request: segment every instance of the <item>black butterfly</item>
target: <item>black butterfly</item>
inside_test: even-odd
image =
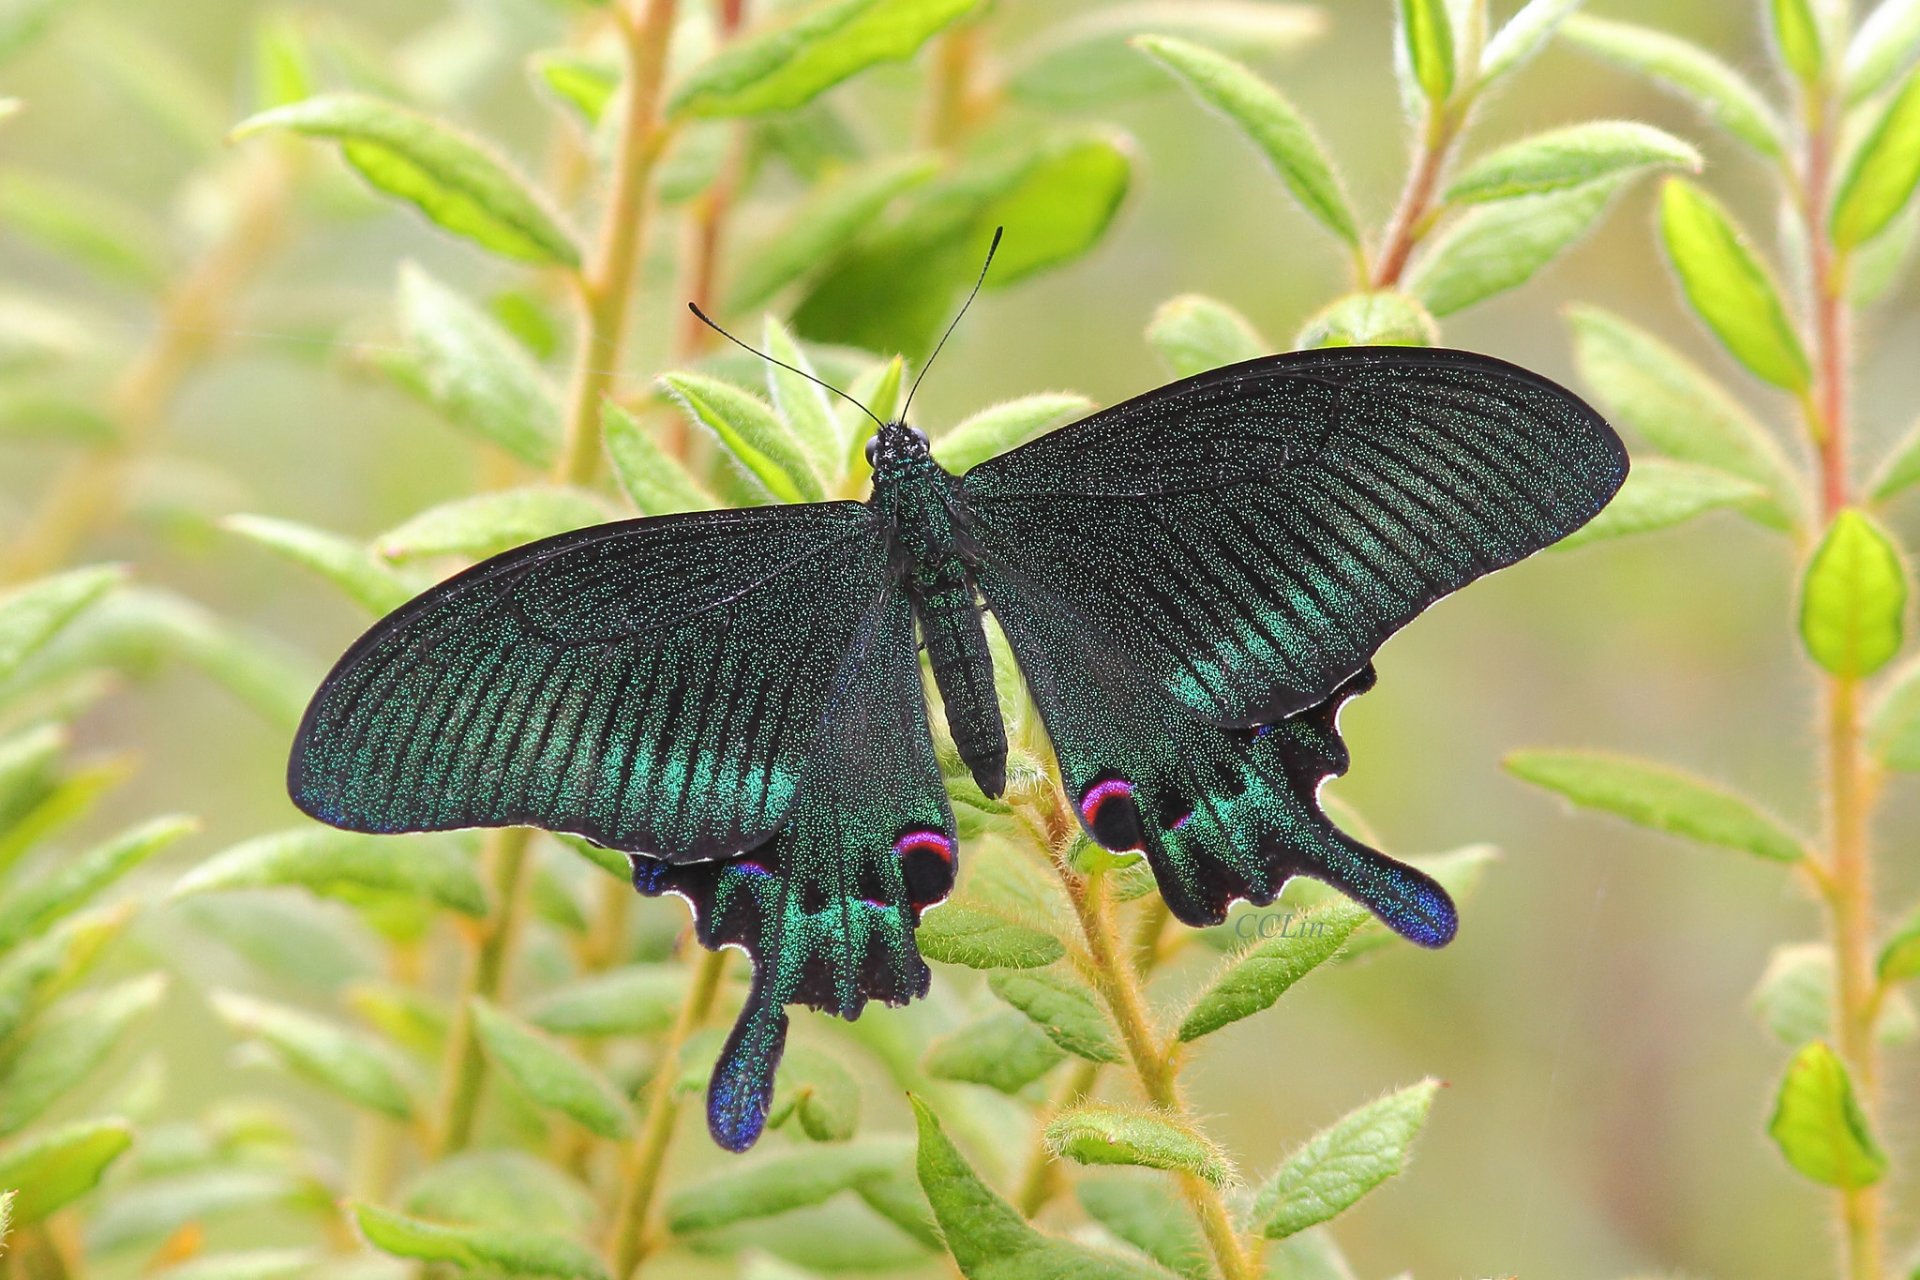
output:
[[[576,833],[630,855],[639,892],[685,896],[704,947],[739,946],[755,963],[751,991],[713,1076],[707,1114],[716,1141],[742,1151],[760,1135],[793,1003],[855,1018],[871,996],[898,1005],[927,992],[930,974],[913,941],[919,918],[955,884],[955,825],[930,734],[916,642],[924,644],[955,744],[983,792],[1002,792],[1007,754],[981,606],[1002,626],[1055,749],[1068,796],[1090,838],[1112,851],[1143,849],[1171,911],[1189,925],[1217,924],[1235,899],[1267,904],[1296,873],[1332,883],[1417,944],[1443,946],[1456,932],[1455,907],[1435,881],[1336,830],[1317,804],[1318,787],[1348,764],[1334,721],[1341,703],[1371,686],[1375,649],[1432,602],[1577,530],[1609,501],[1628,471],[1622,444],[1598,414],[1567,390],[1514,365],[1454,350],[1358,347],[1269,356],[1187,378],[1081,420],[954,477],[931,459],[925,434],[901,421],[877,423],[871,499],[638,518],[567,533],[502,554],[429,590],[376,625],[345,655],[315,696],[291,753],[289,791],[303,810],[332,825],[380,833],[523,824]]]

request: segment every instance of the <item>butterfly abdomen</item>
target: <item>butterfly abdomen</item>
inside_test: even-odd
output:
[[[931,594],[915,596],[914,602],[931,667],[956,748],[983,793],[997,798],[1004,789],[1007,745],[995,687],[992,661],[973,587],[962,573],[956,582],[941,582]]]

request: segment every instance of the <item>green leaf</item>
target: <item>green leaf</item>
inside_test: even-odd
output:
[[[0,1187],[13,1189],[12,1224],[16,1229],[33,1226],[92,1190],[107,1170],[133,1143],[133,1127],[122,1119],[112,1118],[83,1121],[36,1133],[0,1148]]]
[[[587,1036],[650,1035],[670,1028],[686,992],[686,971],[676,966],[643,964],[624,967],[575,981],[551,991],[528,1004],[527,1015],[532,1022],[554,1034]]]
[[[116,566],[97,566],[72,570],[32,581],[0,595],[0,683],[12,676],[21,665],[87,608],[126,579],[125,571]]]
[[[667,109],[670,116],[745,116],[792,110],[875,63],[908,59],[931,37],[975,8],[979,0],[829,0],[780,25],[733,41],[695,70],[672,92]]]
[[[118,429],[96,404],[85,398],[56,391],[28,387],[0,393],[0,440],[37,442],[46,441],[97,448],[114,443],[119,437]]]
[[[1481,55],[1478,80],[1480,90],[1529,61],[1552,37],[1561,24],[1581,4],[1583,0],[1529,0],[1486,42]]]
[[[603,407],[603,440],[615,477],[639,513],[649,516],[716,508],[719,504],[680,462],[660,447],[646,423],[610,400]]]
[[[1915,71],[1877,119],[1863,142],[1856,148],[1836,192],[1829,228],[1833,243],[1843,249],[1853,249],[1883,232],[1906,208],[1920,179],[1920,71]]]
[[[1013,1096],[1049,1072],[1068,1056],[1025,1015],[1008,1009],[971,1022],[931,1042],[923,1058],[923,1066],[931,1078],[978,1084]]]
[[[388,102],[359,94],[324,95],[255,115],[233,129],[236,139],[277,128],[340,143],[344,158],[375,188],[411,203],[439,226],[505,258],[537,264],[577,268],[582,260],[580,247],[542,195],[483,143],[445,123]]]
[[[1350,293],[1333,301],[1310,319],[1295,338],[1294,349],[1306,349],[1368,345],[1435,346],[1439,340],[1438,325],[1418,300],[1395,290]]]
[[[1213,1280],[1214,1272],[1204,1241],[1184,1206],[1157,1184],[1133,1178],[1088,1178],[1077,1181],[1074,1192],[1088,1215],[1117,1237],[1134,1246],[1184,1280]]]
[[[1098,1063],[1118,1063],[1122,1057],[1111,1036],[1109,1021],[1091,991],[1064,973],[1053,970],[1001,970],[993,973],[988,982],[994,994],[1027,1017],[1061,1048],[1074,1055]]]
[[[243,514],[226,517],[219,526],[320,574],[373,615],[385,615],[416,594],[405,580],[363,545],[325,530],[273,517]]]
[[[1042,1235],[981,1179],[943,1131],[938,1120],[922,1100],[911,1096],[920,1138],[916,1162],[917,1174],[957,1268],[969,1280],[1038,1280],[1043,1276],[1063,1280],[1165,1280],[1165,1273],[1144,1263]]]
[[[214,1165],[148,1178],[119,1189],[101,1208],[88,1215],[86,1238],[89,1250],[104,1253],[142,1243],[154,1247],[188,1224],[203,1225],[208,1220],[281,1209],[301,1209],[330,1217],[334,1206],[327,1194],[313,1183],[281,1169]]]
[[[1354,1111],[1312,1137],[1258,1190],[1249,1216],[1265,1237],[1280,1240],[1332,1219],[1353,1206],[1361,1197],[1403,1170],[1408,1150],[1424,1125],[1439,1084],[1431,1079],[1389,1094]]]
[[[1184,377],[1267,354],[1272,348],[1242,315],[1226,304],[1201,295],[1185,294],[1166,301],[1156,311],[1147,330],[1147,340],[1176,377]]]
[[[1191,1041],[1271,1007],[1294,983],[1339,952],[1350,934],[1368,917],[1364,911],[1347,905],[1331,905],[1287,921],[1285,930],[1231,959],[1217,978],[1196,998],[1184,1016],[1177,1033],[1180,1041]]]
[[[1849,104],[1856,103],[1880,91],[1911,65],[1920,48],[1920,0],[1882,0],[1859,25],[1847,49],[1844,68],[1844,81]]]
[[[1804,87],[1817,85],[1822,77],[1825,61],[1820,23],[1808,0],[1770,0],[1771,28],[1775,50],[1782,63]]]
[[[174,886],[172,897],[239,889],[299,886],[321,895],[362,902],[367,893],[397,894],[416,898],[476,919],[487,915],[487,896],[469,859],[450,843],[431,839],[409,840],[403,848],[387,837],[368,836],[311,825],[248,840],[201,862]]]
[[[169,277],[174,266],[164,230],[143,213],[94,191],[48,176],[12,169],[0,173],[0,226],[109,280],[149,291],[157,290]]]
[[[482,308],[409,262],[400,269],[398,300],[402,328],[417,360],[412,372],[426,399],[463,430],[500,447],[533,467],[549,467],[561,446],[559,395],[530,352]]]
[[[1563,23],[1561,31],[1574,46],[1642,75],[1689,102],[1714,123],[1768,156],[1784,155],[1784,129],[1760,93],[1733,68],[1709,52],[1685,40],[1641,26],[1575,14]]]
[[[1405,288],[1435,316],[1446,316],[1525,283],[1555,258],[1581,240],[1596,224],[1625,179],[1615,178],[1539,195],[1518,197],[1468,209],[1427,243],[1406,280]]]
[[[1898,652],[1902,642],[1908,587],[1904,563],[1890,535],[1868,516],[1854,508],[1845,508],[1835,515],[1807,567],[1802,584],[1799,623],[1801,637],[1809,655],[1824,669],[1838,676],[1859,677],[1874,674]]]
[[[977,464],[1047,432],[1090,414],[1096,406],[1089,398],[1073,393],[1038,393],[1003,402],[974,413],[941,435],[931,446],[934,458],[950,471],[960,475]]]
[[[1882,947],[1876,965],[1876,972],[1881,982],[1889,984],[1908,980],[1920,975],[1920,909],[1915,909],[1897,928]]]
[[[478,559],[518,545],[611,519],[610,511],[595,494],[579,489],[540,485],[514,489],[488,491],[430,508],[374,540],[377,553],[394,560],[453,554]]]
[[[721,380],[693,373],[664,374],[658,382],[683,407],[693,422],[709,431],[758,480],[772,500],[785,503],[818,501],[824,493],[820,477],[816,474],[799,439],[765,402]]]
[[[78,980],[89,969],[107,945],[119,936],[134,912],[130,903],[69,918],[42,936],[8,953],[0,962],[0,1043],[9,1039],[31,1015]]]
[[[840,484],[845,456],[839,427],[825,389],[805,375],[819,376],[789,331],[770,315],[765,319],[763,350],[778,360],[804,372],[798,373],[769,361],[765,371],[769,399],[823,485],[823,492]]]
[[[1452,26],[1445,0],[1399,0],[1399,36],[1407,62],[1428,102],[1437,105],[1445,102],[1452,91],[1455,69]]]
[[[895,1174],[905,1165],[906,1151],[896,1142],[871,1140],[827,1147],[793,1150],[731,1164],[723,1175],[681,1189],[670,1197],[665,1211],[668,1228],[680,1237],[741,1222],[760,1220],[821,1203],[864,1182]]]
[[[1182,81],[1200,100],[1238,126],[1264,154],[1296,200],[1314,218],[1351,246],[1358,246],[1361,238],[1351,205],[1322,143],[1290,101],[1244,65],[1202,46],[1172,37],[1140,36],[1132,42]],[[1439,7],[1439,0],[1405,0],[1410,3]]]
[[[1609,418],[1630,427],[1660,451],[1680,461],[1704,466],[1751,481],[1765,494],[1742,508],[1757,520],[1774,527],[1788,527],[1801,505],[1793,472],[1774,439],[1719,384],[1657,337],[1609,312],[1584,305],[1569,311],[1576,360],[1585,384]]]
[[[1063,945],[1049,934],[992,911],[964,903],[948,902],[926,913],[914,938],[922,954],[930,960],[987,970],[1043,968],[1064,956]]]
[[[1128,44],[1132,37],[1145,34],[1178,37],[1242,60],[1294,52],[1324,34],[1328,24],[1320,11],[1304,5],[1243,0],[1137,0],[1106,5],[1074,15],[1027,41],[1006,81],[1009,93],[1018,99],[1057,109],[1096,107],[1166,88],[1166,79],[1144,64]]]
[[[1791,862],[1806,856],[1803,842],[1751,802],[1733,793],[1665,766],[1601,752],[1529,750],[1511,753],[1503,763],[1515,776],[1559,794],[1577,805],[1608,812],[1642,826],[1699,842],[1748,852],[1772,861]]]
[[[1181,1119],[1158,1111],[1085,1102],[1063,1110],[1050,1119],[1043,1130],[1043,1141],[1052,1153],[1084,1165],[1138,1166],[1193,1175],[1219,1187],[1234,1180],[1233,1164],[1209,1137]]]
[[[1920,481],[1920,421],[1915,422],[1878,467],[1868,487],[1869,499],[1876,503],[1888,501]]]
[[[1448,186],[1444,198],[1451,203],[1476,203],[1559,190],[1611,177],[1653,169],[1679,169],[1697,173],[1704,163],[1698,151],[1686,142],[1652,126],[1626,121],[1598,121],[1568,126],[1533,135],[1499,149],[1471,163]]]
[[[438,1224],[400,1214],[360,1201],[347,1201],[346,1208],[371,1246],[394,1257],[449,1263],[466,1272],[487,1275],[500,1274],[555,1277],[561,1280],[607,1280],[607,1271],[592,1251],[566,1236],[552,1233]]]
[[[395,983],[373,980],[352,982],[343,992],[343,1003],[368,1024],[404,1049],[425,1056],[436,1056],[442,1052],[450,1022],[446,1009],[436,1000],[415,988]]]
[[[555,98],[573,109],[589,129],[597,126],[621,85],[622,69],[618,60],[600,57],[582,50],[562,48],[538,52],[529,59],[528,67],[536,82]]]
[[[312,1014],[234,993],[215,991],[209,997],[217,1014],[238,1034],[256,1039],[270,1049],[292,1072],[360,1106],[403,1120],[412,1119],[414,1105],[402,1080],[403,1068],[380,1041],[347,1030]]]
[[[496,1006],[476,997],[471,1001],[476,1031],[492,1059],[541,1107],[567,1115],[592,1132],[611,1141],[630,1137],[635,1126],[632,1111],[620,1093],[593,1067],[543,1033],[519,1021]]]
[[[1920,662],[1910,662],[1889,679],[1886,686],[1873,703],[1868,715],[1868,737],[1874,751],[1891,768],[1913,771],[1920,770]]]
[[[1776,946],[1750,999],[1752,1009],[1765,1028],[1789,1048],[1823,1036],[1831,1022],[1835,970],[1832,949],[1825,944],[1809,943]]]
[[[1857,1100],[1846,1066],[1824,1041],[1808,1043],[1794,1058],[1781,1085],[1768,1130],[1788,1162],[1806,1178],[1829,1187],[1855,1189],[1873,1185],[1886,1174],[1887,1160],[1870,1131],[1868,1119]]]
[[[576,1235],[584,1234],[595,1220],[595,1203],[588,1191],[559,1168],[530,1153],[506,1148],[467,1151],[432,1164],[408,1183],[400,1208],[405,1212],[436,1222],[536,1230]]]
[[[1726,210],[1702,189],[1681,179],[1669,179],[1663,187],[1660,204],[1660,231],[1666,254],[1692,307],[1726,347],[1755,375],[1790,392],[1803,393],[1811,383],[1809,360],[1771,276]]]
[[[320,1254],[312,1248],[263,1248],[259,1249],[207,1253],[151,1273],[152,1280],[297,1280],[323,1274]]]
[[[30,1025],[24,1046],[0,1070],[0,1135],[16,1134],[101,1065],[137,1017],[154,1009],[165,992],[166,975],[153,973],[113,986],[71,997],[53,1006]]]
[[[0,900],[0,953],[46,930],[50,925],[85,906],[91,899],[161,849],[197,829],[198,823],[188,817],[171,816],[151,820],[129,829],[77,857],[67,859],[32,881],[12,887]]]
[[[939,170],[939,160],[926,154],[889,157],[865,166],[836,173],[811,189],[794,207],[779,230],[755,248],[742,253],[724,309],[738,314],[761,306],[779,290],[811,274],[845,250],[862,233],[869,229],[901,194],[930,180]]]
[[[1856,307],[1864,307],[1879,301],[1904,278],[1912,259],[1916,241],[1920,241],[1920,208],[1910,201],[1890,225],[1853,251],[1846,281],[1847,297]],[[4,431],[4,417],[0,417],[0,432]]]
[[[793,1044],[782,1056],[767,1120],[769,1127],[778,1127],[794,1119],[806,1137],[816,1142],[844,1142],[852,1137],[857,1126],[860,1104],[859,1087],[852,1074],[835,1058],[809,1045]]]
[[[286,13],[267,12],[256,19],[252,52],[253,96],[258,109],[270,109],[305,99],[317,92],[319,75],[301,23]]]
[[[1562,550],[1594,542],[1670,528],[1716,509],[1736,506],[1760,496],[1761,491],[1748,481],[1712,469],[1691,464],[1652,459],[1635,462],[1625,484],[1610,503],[1592,521],[1555,545]]]

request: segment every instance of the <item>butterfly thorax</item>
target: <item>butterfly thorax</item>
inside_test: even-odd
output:
[[[982,792],[995,797],[1003,790],[1007,747],[993,679],[993,667],[970,565],[975,549],[958,480],[930,456],[924,435],[897,422],[880,430],[867,450],[874,469],[871,506],[888,531],[894,573],[910,597],[953,741]]]

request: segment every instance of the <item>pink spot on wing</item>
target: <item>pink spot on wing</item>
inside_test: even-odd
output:
[[[1111,779],[1096,784],[1083,795],[1079,805],[1082,818],[1088,825],[1092,825],[1101,806],[1108,800],[1116,796],[1131,796],[1134,789],[1132,784],[1124,779]]]
[[[1172,823],[1171,830],[1178,830],[1183,827],[1191,820],[1193,814],[1190,810]]]
[[[953,844],[947,837],[937,832],[921,830],[909,832],[898,839],[895,844],[896,855],[903,858],[919,849],[928,849],[945,862],[953,862]]]

